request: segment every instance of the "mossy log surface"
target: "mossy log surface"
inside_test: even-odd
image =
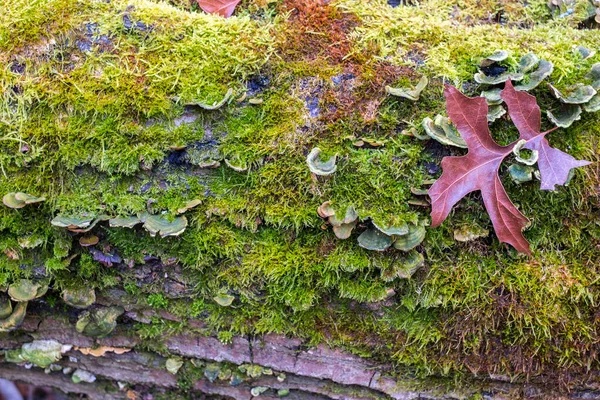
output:
[[[522,57],[534,52],[550,74],[532,90],[542,110],[542,129],[550,129],[562,106],[548,84],[565,94],[573,84],[600,85],[600,33],[591,0],[564,1],[549,8],[547,1],[437,0],[242,0],[231,19],[207,14],[185,0],[9,0],[0,15],[0,252],[0,376],[52,386],[92,398],[190,398],[200,393],[225,398],[280,397],[314,399],[587,397],[599,397],[600,287],[600,233],[598,151],[600,116],[592,102],[547,138],[553,146],[593,164],[576,170],[569,184],[554,191],[541,191],[533,169],[512,180],[509,158],[498,172],[510,198],[532,222],[524,232],[533,254],[525,256],[497,240],[478,193],[463,198],[441,226],[431,229],[426,189],[439,176],[442,157],[466,154],[466,149],[428,140],[422,121],[446,121],[443,88],[447,82],[472,97],[491,88],[474,80],[482,59],[504,49],[496,74],[518,71]],[[490,129],[496,142],[508,145],[519,133],[497,103]],[[54,340],[63,345],[59,355],[54,342],[34,342],[49,349],[43,355],[19,350],[32,341]],[[394,247],[384,231],[404,238]],[[58,358],[47,370],[35,364]]]

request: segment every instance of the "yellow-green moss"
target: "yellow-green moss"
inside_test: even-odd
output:
[[[345,25],[353,53],[336,62],[321,56],[304,60],[300,51],[287,61],[285,29],[293,24],[285,2],[243,1],[233,18],[225,19],[146,0],[14,2],[0,18],[0,157],[0,194],[21,191],[48,198],[46,202],[17,210],[0,207],[0,285],[37,274],[44,265],[55,290],[81,283],[101,290],[120,286],[158,310],[167,307],[180,316],[201,317],[225,339],[232,334],[280,332],[349,347],[355,351],[395,361],[403,372],[460,376],[471,371],[473,359],[489,372],[518,375],[528,360],[535,358],[534,373],[599,364],[593,348],[596,343],[600,240],[593,168],[580,169],[569,186],[554,192],[541,192],[536,182],[516,186],[500,170],[509,195],[533,224],[525,233],[535,253],[530,260],[497,241],[494,235],[467,244],[454,241],[452,230],[468,222],[493,230],[477,194],[464,199],[441,227],[429,230],[421,248],[427,264],[409,280],[384,281],[380,271],[397,263],[398,252],[373,253],[358,247],[355,236],[339,241],[315,211],[326,200],[339,209],[354,206],[365,226],[371,217],[388,224],[428,219],[428,208],[410,205],[411,188],[423,188],[423,180],[435,178],[426,171],[444,155],[462,153],[401,134],[409,126],[419,127],[423,118],[444,112],[442,83],[471,83],[480,58],[500,48],[510,50],[513,60],[530,51],[556,64],[550,80],[563,84],[579,82],[599,55],[582,62],[570,48],[575,44],[592,46],[600,41],[599,30],[577,30],[573,19],[555,19],[540,1],[523,3],[426,0],[413,6],[389,7],[386,1],[337,0],[335,15],[354,14],[359,26]],[[93,229],[103,245],[115,250],[124,260],[141,264],[149,254],[167,263],[177,259],[192,290],[184,299],[166,299],[158,284],[142,285],[130,271],[101,265],[77,242],[78,237],[48,224],[55,215],[128,216],[149,210],[173,215],[193,198],[202,202],[185,214],[190,224],[180,237],[152,238],[142,229],[111,228],[103,221]],[[587,114],[570,128],[549,134],[550,143],[578,157],[596,161],[600,116]],[[171,146],[195,146],[214,139],[222,156],[248,165],[248,171],[238,172],[224,165],[207,171],[179,162]],[[423,73],[433,79],[417,103],[386,97],[382,84],[386,67],[399,85],[414,83]],[[317,145],[328,155],[338,154],[337,172],[331,177],[310,176],[305,157]],[[217,111],[196,110],[196,121],[176,126],[188,102],[214,103],[232,88],[233,99]],[[152,339],[188,328],[158,320],[138,327],[141,337]],[[503,118],[492,125],[493,135],[501,144],[516,139],[516,129]],[[251,96],[260,104],[251,104],[242,97],[254,81],[268,82]],[[544,110],[553,103],[544,85],[534,90]],[[234,296],[234,307],[222,307],[212,299],[224,292]],[[38,248],[23,248],[18,241],[31,236],[42,238]],[[382,141],[382,147],[355,146],[359,137]],[[352,77],[352,85],[334,83],[342,73]],[[316,101],[320,115],[308,115]],[[501,10],[503,25],[492,22]]]

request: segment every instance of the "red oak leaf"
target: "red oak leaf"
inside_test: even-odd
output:
[[[481,191],[485,207],[490,217],[499,240],[511,244],[519,251],[529,253],[529,245],[521,231],[529,221],[522,215],[510,200],[504,189],[498,176],[498,170],[503,160],[512,150],[514,143],[504,147],[497,144],[492,138],[488,128],[488,105],[483,97],[468,98],[452,86],[446,85],[444,93],[447,101],[447,111],[450,119],[455,125],[468,147],[468,154],[460,157],[445,157],[442,161],[443,174],[433,185],[428,192],[432,202],[432,228],[440,225],[448,215],[455,204],[471,191]]]
[[[234,11],[234,10],[237,5],[241,0],[196,0],[200,8],[207,13],[212,14],[218,14],[226,18],[230,17]]]
[[[589,165],[589,161],[577,160],[573,157],[557,149],[551,147],[544,135],[540,135],[541,123],[541,112],[534,96],[522,91],[516,91],[512,85],[511,81],[507,81],[504,89],[501,93],[502,99],[506,102],[511,119],[520,133],[520,139],[524,139],[528,141],[524,148],[532,150],[537,150],[539,152],[538,165],[541,177],[541,190],[554,190],[556,185],[564,185],[568,178],[571,169],[582,166]]]
[[[432,228],[440,225],[446,218],[454,205],[470,192],[480,190],[485,206],[499,240],[510,244],[520,252],[530,254],[529,244],[521,232],[528,222],[527,218],[519,212],[508,196],[498,176],[498,170],[504,158],[510,154],[517,141],[505,147],[498,145],[491,136],[487,122],[488,106],[486,101],[483,97],[468,98],[452,86],[446,85],[444,93],[447,101],[447,112],[450,119],[455,125],[468,147],[467,155],[459,157],[445,157],[442,161],[443,174],[433,185],[428,192],[432,202]],[[521,133],[520,139],[526,140],[525,148],[539,151],[539,165],[542,176],[542,185],[554,187],[554,184],[564,184],[570,169],[588,164],[584,161],[579,161],[556,149],[551,148],[544,137],[548,132],[540,133],[540,110],[533,96],[514,90],[511,82],[507,81],[502,97],[508,105],[511,117]]]

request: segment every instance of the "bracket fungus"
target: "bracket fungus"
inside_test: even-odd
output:
[[[456,129],[450,122],[448,118],[438,114],[433,121],[427,117],[423,120],[423,126],[427,135],[432,138],[441,143],[441,144],[454,146],[462,148],[467,148],[467,144],[462,138]]]
[[[600,63],[595,63],[597,64],[592,65],[590,72],[586,75],[586,78],[592,80],[592,84],[591,85],[594,89],[599,90],[600,90]]]
[[[586,103],[592,99],[596,94],[596,90],[591,86],[579,83],[568,87],[564,90],[564,94],[552,85],[548,84],[552,94],[558,99],[562,102],[568,104],[582,104]]]
[[[117,323],[116,321],[118,317],[124,313],[124,309],[116,306],[98,308],[90,311],[85,311],[80,315],[76,325],[76,330],[85,335],[100,338],[110,335],[116,327]]]
[[[526,144],[526,140],[522,139],[517,142],[514,147],[512,151],[514,155],[516,160],[520,163],[531,166],[535,164],[538,160],[539,156],[539,150],[529,150],[532,154],[528,157],[522,156],[521,152]]]
[[[88,383],[92,383],[96,381],[96,376],[89,372],[81,369],[76,369],[72,375],[71,378],[73,383],[79,383],[83,382]]]
[[[363,248],[368,250],[379,251],[383,251],[387,249],[392,245],[393,241],[391,237],[383,233],[377,229],[370,228],[365,231],[359,235],[358,240],[359,246]]]
[[[381,276],[384,281],[389,282],[397,278],[406,279],[411,278],[418,269],[424,265],[424,256],[416,250],[412,250],[407,253],[397,258],[391,266],[381,270]]]
[[[358,222],[358,215],[352,206],[347,207],[344,217],[340,219],[336,217],[335,209],[331,206],[331,202],[327,201],[317,208],[317,212],[320,217],[328,220],[328,222],[332,225],[334,234],[340,239],[346,239],[350,237],[353,230],[356,226]]]
[[[554,67],[553,63],[545,60],[540,60],[536,69],[536,70],[527,75],[524,83],[522,83],[519,85],[515,86],[515,89],[521,91],[527,91],[531,90],[535,88],[546,78],[552,74]]]
[[[540,61],[538,57],[534,53],[530,52],[522,56],[519,62],[518,67],[519,72],[526,73],[532,70]]]
[[[182,214],[196,207],[202,203],[202,200],[198,199],[194,199],[187,202],[183,207],[178,209],[177,212],[178,214]]]
[[[506,112],[505,108],[500,105],[490,105],[488,109],[487,119],[489,122],[493,122],[497,119],[501,117],[506,114]]]
[[[63,354],[73,347],[69,345],[64,345],[54,340],[36,340],[22,345],[19,355],[13,358],[13,361],[20,360],[23,362],[28,362],[42,368],[46,368],[61,359]]]
[[[82,247],[86,247],[93,246],[99,243],[99,240],[98,236],[94,235],[86,235],[88,236],[83,236],[79,238],[79,243]]]
[[[425,89],[429,82],[427,77],[423,76],[419,81],[417,85],[413,88],[395,88],[388,86],[385,87],[386,92],[391,95],[399,97],[405,98],[412,101],[418,101],[423,90]]]
[[[489,90],[483,91],[481,93],[481,97],[485,98],[488,105],[498,105],[502,103],[503,101],[501,97],[501,93],[502,89],[498,88],[494,88]]]
[[[398,225],[385,225],[381,223],[377,223],[373,220],[373,225],[381,232],[389,236],[394,236],[405,235],[409,233],[409,226],[406,222]]]
[[[583,105],[584,108],[586,112],[595,112],[600,111],[600,93],[597,93],[589,102]]]
[[[210,104],[205,103],[201,102],[193,102],[187,103],[184,105],[189,106],[198,106],[206,110],[213,111],[211,110],[216,110],[222,107],[223,106],[232,98],[233,94],[233,89],[229,88],[223,99],[217,102]]]
[[[480,71],[474,75],[474,79],[477,83],[489,85],[496,85],[504,82],[508,80],[516,81],[520,81],[524,78],[524,74],[517,72],[507,72],[497,75],[491,75],[489,76]]]
[[[179,358],[168,358],[166,362],[165,367],[170,374],[176,375],[179,370],[183,365],[183,360]]]
[[[574,53],[578,54],[581,58],[583,60],[585,60],[594,56],[596,52],[595,50],[579,45],[574,45],[573,48]]]
[[[18,192],[11,192],[3,196],[3,204],[9,208],[18,209],[25,207],[26,205],[33,204],[45,201],[45,197],[37,197],[26,193]]]
[[[160,215],[153,215],[145,213],[140,216],[140,220],[144,223],[144,227],[150,234],[153,238],[157,233],[162,237],[177,236],[184,232],[187,226],[188,222],[185,216],[175,217],[172,221]]]
[[[8,296],[3,293],[0,293],[0,320],[6,319],[7,318],[11,315],[13,310],[12,303]]]
[[[44,282],[40,281],[35,282],[27,279],[20,279],[9,286],[8,290],[8,294],[11,298],[13,300],[17,302],[27,302],[34,299],[38,298],[42,296],[47,292],[48,288],[48,284]]]
[[[132,228],[141,223],[143,222],[136,216],[130,216],[128,217],[121,217],[113,218],[109,220],[109,226],[112,227],[119,227]]]
[[[62,295],[63,299],[65,303],[71,306],[76,308],[83,309],[88,307],[95,303],[96,299],[95,290],[92,288],[82,287],[74,288],[64,289]]]
[[[11,314],[7,317],[3,319],[0,319],[0,332],[7,332],[17,328],[19,326],[20,326],[24,319],[26,314],[27,302],[18,302],[15,306]]]
[[[395,249],[407,252],[413,249],[422,243],[426,235],[426,231],[425,227],[420,224],[408,224],[408,230],[406,234],[397,237],[393,245]]]
[[[534,168],[527,165],[514,164],[508,167],[508,171],[512,181],[517,184],[519,184],[531,181],[533,177]]]
[[[84,233],[89,231],[96,226],[99,222],[109,220],[109,217],[105,215],[101,215],[97,217],[90,217],[86,216],[80,217],[69,217],[58,215],[51,222],[52,225],[57,227],[64,228],[72,232],[80,233]]]
[[[231,306],[235,298],[234,296],[226,293],[221,293],[214,297],[213,296],[213,300],[219,305],[223,307],[227,307]]]
[[[553,113],[549,110],[546,111],[549,120],[557,126],[557,127],[566,128],[570,127],[575,121],[580,120],[581,116],[582,110],[580,106],[576,104],[561,104],[558,110]]]
[[[503,61],[508,58],[509,54],[506,50],[496,50],[495,52],[490,55],[484,58],[480,63],[480,67],[486,67],[491,65],[495,63]]]
[[[314,148],[308,155],[306,160],[310,171],[315,174],[321,176],[325,176],[332,175],[337,169],[336,160],[338,155],[334,155],[326,161],[321,161],[320,158],[321,150],[318,148]]]
[[[463,224],[461,227],[454,230],[454,240],[462,242],[467,242],[475,240],[482,237],[486,237],[489,235],[489,231],[480,227],[475,224]]]
[[[225,164],[230,168],[237,172],[244,172],[248,170],[248,164],[247,162],[242,160],[239,156],[235,156],[233,157],[224,159]]]

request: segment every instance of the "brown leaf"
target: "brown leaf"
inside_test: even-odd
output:
[[[488,106],[486,101],[483,97],[471,98],[466,97],[455,88],[447,85],[444,93],[447,100],[447,113],[467,144],[469,151],[467,155],[459,157],[445,157],[442,161],[443,174],[428,191],[432,201],[432,228],[440,225],[448,215],[454,205],[470,192],[480,190],[487,210],[500,241],[509,243],[521,252],[530,253],[529,246],[522,232],[528,221],[518,210],[510,200],[503,187],[498,176],[498,170],[502,161],[511,151],[514,144],[503,147],[494,142],[489,131],[487,118]]]
[[[218,14],[226,18],[230,17],[233,13],[237,4],[242,0],[196,0],[200,8],[207,13],[212,14]]]
[[[505,147],[498,145],[493,139],[489,131],[487,118],[488,106],[483,97],[469,98],[447,84],[444,93],[447,100],[447,113],[468,145],[468,154],[460,157],[445,157],[442,161],[443,174],[428,191],[432,204],[432,227],[440,225],[446,218],[455,204],[471,191],[481,191],[485,207],[489,215],[499,240],[510,244],[519,251],[530,254],[529,244],[521,232],[528,221],[513,204],[506,193],[498,176],[499,167],[506,156],[510,154],[517,141]],[[540,111],[534,97],[523,92],[515,92],[511,82],[507,81],[502,97],[508,105],[511,117],[521,133],[521,139],[526,141],[524,148],[540,151],[539,165],[542,176],[542,188],[552,190],[555,184],[564,184],[571,168],[588,164],[586,161],[578,161],[569,155],[550,147],[544,136],[549,132],[540,133]]]

